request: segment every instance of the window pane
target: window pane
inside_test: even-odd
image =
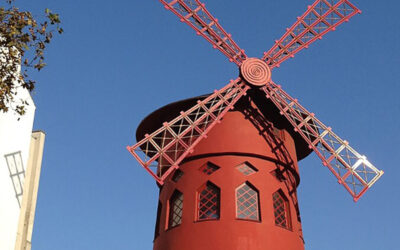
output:
[[[210,183],[208,183],[199,191],[198,200],[198,220],[220,219],[219,218],[220,196],[220,192],[219,188],[214,185]]]
[[[207,162],[207,163],[201,166],[199,170],[205,174],[208,175],[210,175],[219,169],[220,167],[210,162]]]
[[[275,221],[275,225],[283,227],[287,229],[290,229],[290,225],[289,208],[287,200],[284,198],[283,194],[279,191],[278,191],[273,194],[273,202]]]
[[[172,179],[174,182],[178,182],[179,180],[183,175],[184,174],[181,170],[177,169],[174,174],[172,178]]]
[[[243,185],[239,187],[236,191],[236,197],[237,209],[236,214],[237,218],[244,219],[259,221],[260,220],[259,215],[258,192],[248,184],[244,183]]]
[[[177,191],[175,191],[173,195],[172,195],[169,203],[170,207],[169,216],[169,228],[171,228],[177,226],[181,224],[183,208],[183,195],[181,192]]]
[[[245,162],[241,164],[236,167],[236,169],[242,173],[247,176],[255,173],[258,171],[256,168],[249,163],[247,162]]]

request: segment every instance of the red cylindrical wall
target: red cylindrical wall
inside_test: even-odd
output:
[[[184,173],[178,181],[172,181],[173,174],[167,179],[160,191],[158,216],[154,246],[154,250],[278,250],[297,250],[304,249],[304,245],[296,194],[296,188],[299,183],[295,144],[291,136],[286,131],[276,129],[264,116],[255,109],[251,111],[231,111],[224,117],[223,121],[212,129],[207,138],[202,140],[196,147],[194,152],[181,164],[180,170]],[[210,182],[219,188],[220,193],[219,210],[219,219],[199,221],[198,214],[199,194],[201,187]],[[237,218],[237,188],[244,184],[250,185],[258,194],[259,221]],[[183,207],[180,224],[173,227],[169,226],[170,201],[175,189],[183,194]],[[286,227],[277,225],[273,197],[276,192],[280,193],[285,205]],[[249,175],[242,174],[236,167],[243,163],[250,164],[258,171]],[[202,172],[200,168],[209,162],[220,168],[209,175]]]

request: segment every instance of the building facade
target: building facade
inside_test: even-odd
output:
[[[35,106],[29,93],[26,89],[20,88],[15,96],[15,100],[26,100],[28,104],[26,112],[22,117],[11,110],[6,113],[0,112],[0,223],[0,250],[14,250],[30,249],[30,244],[32,232],[36,201],[44,142],[44,133],[40,131],[36,132],[32,132],[35,110]]]

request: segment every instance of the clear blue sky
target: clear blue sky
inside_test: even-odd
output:
[[[153,179],[139,166],[126,150],[126,145],[135,143],[135,130],[142,118],[154,110],[170,102],[206,93],[221,87],[238,74],[236,67],[163,7],[158,1],[105,0],[67,1],[41,0],[29,1],[17,0],[18,5],[37,12],[47,7],[61,14],[65,34],[55,39],[47,54],[48,67],[37,77],[39,84],[33,96],[37,106],[34,129],[43,129],[47,134],[33,239],[33,250],[106,250],[117,249],[150,250],[152,246],[158,191]],[[400,220],[399,169],[400,89],[400,35],[399,0],[380,1],[352,0],[363,12],[324,37],[273,72],[273,79],[343,138],[385,172],[383,178],[356,204],[314,155],[300,162],[301,176],[299,199],[307,250],[398,250],[398,224]],[[312,1],[304,0],[228,0],[209,1],[205,2],[208,8],[250,57],[258,57],[274,43]]]

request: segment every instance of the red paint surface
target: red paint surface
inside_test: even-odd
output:
[[[180,167],[184,174],[177,183],[173,182],[170,175],[160,192],[160,200],[162,204],[158,236],[155,238],[154,245],[155,250],[278,250],[297,250],[304,249],[301,227],[296,208],[297,201],[296,192],[298,172],[294,141],[286,131],[277,132],[264,120],[263,126],[257,126],[255,121],[266,119],[262,116],[246,118],[243,112],[235,111],[227,114],[221,123],[215,126],[206,139],[202,140],[195,150]],[[260,222],[236,219],[236,206],[235,189],[248,180],[259,192]],[[197,221],[197,190],[204,185],[208,180],[220,188],[220,216],[219,220]],[[275,221],[272,194],[278,190],[282,191],[289,200],[291,229],[289,230],[275,225]],[[168,201],[175,189],[177,189],[184,194],[182,222],[179,226],[169,229],[167,224]],[[247,176],[238,171],[235,167],[246,161],[258,169],[257,173]],[[208,161],[217,165],[221,168],[209,176],[201,172],[199,168]],[[278,168],[286,180],[280,180],[273,174]],[[284,140],[279,139],[278,134],[283,135]]]

